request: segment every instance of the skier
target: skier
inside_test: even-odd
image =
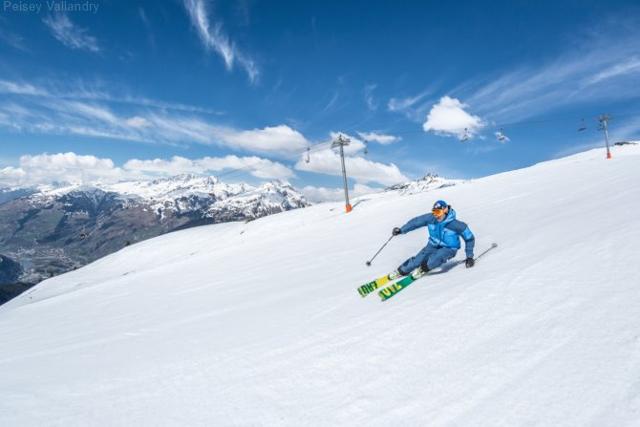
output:
[[[401,227],[394,227],[391,233],[395,236],[407,233],[421,227],[427,226],[429,234],[428,244],[415,256],[406,260],[396,271],[389,275],[390,280],[407,275],[413,271],[412,275],[417,278],[436,268],[455,256],[460,246],[460,236],[465,242],[466,264],[467,269],[474,266],[474,255],[473,251],[475,240],[474,236],[467,224],[456,219],[456,211],[443,200],[439,200],[434,203],[431,213],[415,217]]]

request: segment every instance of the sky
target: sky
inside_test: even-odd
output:
[[[185,173],[218,175],[224,181],[260,182],[277,178],[329,199],[342,197],[340,159],[330,143],[341,133],[351,140],[345,150],[350,189],[357,194],[433,173],[449,178],[474,178],[509,170],[604,145],[604,134],[598,130],[598,116],[608,113],[611,142],[640,139],[640,5],[632,1],[494,1],[490,2],[380,1],[257,1],[241,0],[71,1],[2,0],[0,7],[0,186],[31,185],[79,179],[92,182],[147,178]]]

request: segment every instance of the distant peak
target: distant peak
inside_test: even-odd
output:
[[[213,185],[214,184],[219,183],[219,179],[217,177],[208,175],[203,175],[186,173],[165,177],[157,178],[149,182],[152,183],[177,182],[185,183],[196,182],[205,183]]]
[[[424,176],[415,180],[394,185],[386,188],[385,191],[398,191],[402,194],[413,194],[433,190],[439,188],[455,185],[461,182],[460,180],[449,179],[441,177],[437,173],[427,172]]]

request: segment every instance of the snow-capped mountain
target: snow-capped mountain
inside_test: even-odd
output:
[[[303,196],[289,184],[278,181],[269,182],[256,187],[244,183],[226,184],[211,176],[180,175],[175,177],[150,181],[120,183],[105,187],[110,190],[123,196],[128,196],[134,199],[138,198],[146,201],[155,212],[162,216],[169,211],[175,214],[183,214],[195,211],[202,211],[204,217],[213,219],[218,222],[253,219],[282,211],[304,207],[309,205]]]
[[[256,189],[244,183],[234,184],[226,184],[211,176],[200,176],[185,174],[169,178],[165,178],[148,181],[125,182],[104,186],[108,190],[133,199],[145,200],[153,210],[160,215],[164,215],[168,210],[177,213],[184,213],[194,211],[206,210],[207,206],[225,201],[233,197]]]
[[[438,176],[437,174],[427,173],[425,176],[419,179],[391,186],[386,188],[386,191],[397,191],[402,195],[410,195],[455,185],[464,181],[461,180],[448,179]]]
[[[229,220],[241,220],[250,219],[285,210],[309,206],[304,197],[288,183],[277,181],[266,183],[257,187],[242,183],[223,183],[215,177],[185,174],[172,177],[153,180],[121,182],[113,184],[95,184],[91,186],[81,185],[45,186],[39,187],[36,193],[31,196],[34,203],[42,203],[70,195],[82,193],[94,199],[95,204],[103,194],[113,194],[121,201],[130,205],[143,204],[161,217],[168,215],[183,215],[195,212],[201,213],[205,217],[212,218],[214,222],[225,222]],[[221,221],[215,214],[230,210],[238,216]]]
[[[11,189],[4,192],[4,202],[0,202],[0,245],[3,255],[21,264],[23,270],[18,281],[35,283],[43,279],[81,266],[130,244],[171,231],[198,225],[234,221],[245,221],[288,210],[309,206],[304,197],[288,183],[276,181],[254,186],[242,183],[229,185],[209,176],[181,175],[150,181],[124,182],[113,184],[43,186],[33,189]]]
[[[133,245],[84,267],[45,281],[0,308],[0,426],[80,425],[209,426],[214,425],[453,426],[636,426],[640,415],[640,303],[638,258],[640,233],[640,146],[612,146],[613,159],[606,160],[603,148],[407,197],[389,191],[356,206],[350,214],[342,213],[342,203],[321,204],[251,221],[209,225],[168,234]],[[369,268],[364,263],[389,236],[392,228],[426,212],[437,198],[450,202],[476,235],[476,255],[495,241],[500,245],[469,270],[462,266],[423,277],[384,304],[374,293],[363,300],[355,287],[391,271],[427,243],[425,228],[394,238]]]

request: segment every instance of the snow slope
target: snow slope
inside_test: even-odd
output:
[[[614,147],[612,161],[600,149],[426,193],[405,196],[389,193],[362,201],[350,215],[342,214],[340,204],[323,204],[266,217],[249,223],[228,223],[185,230],[142,242],[77,270],[46,281],[0,308],[0,426],[51,425],[57,426],[118,425],[153,426],[302,425],[397,426],[486,425],[613,426],[640,425],[640,268],[635,260],[640,253],[640,146]],[[354,290],[359,284],[388,271],[421,248],[426,240],[424,228],[394,239],[368,269],[364,263],[387,238],[392,228],[425,211],[439,197],[448,200],[476,234],[478,252],[494,241],[501,245],[472,269],[461,267],[422,279],[384,304],[374,295],[362,299]]]

